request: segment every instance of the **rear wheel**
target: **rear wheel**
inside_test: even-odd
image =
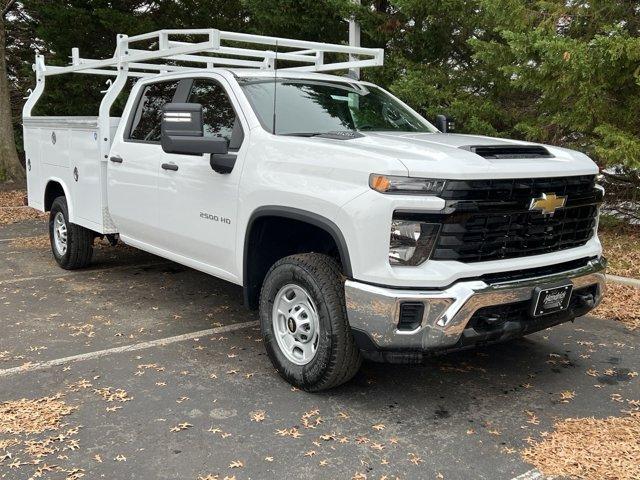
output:
[[[68,208],[65,196],[60,196],[55,199],[51,207],[49,225],[49,233],[53,256],[61,267],[65,269],[76,269],[85,267],[90,263],[93,251],[93,243],[94,235],[92,231],[78,225],[69,222]]]
[[[355,345],[347,319],[344,295],[344,281],[338,265],[330,256],[316,254],[298,254],[279,260],[268,272],[263,285],[260,298],[260,314],[261,328],[268,355],[281,376],[295,386],[308,391],[321,391],[337,386],[351,379],[359,369],[361,362],[360,352]]]

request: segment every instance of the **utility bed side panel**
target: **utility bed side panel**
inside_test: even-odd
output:
[[[117,233],[109,221],[105,227],[105,218],[109,219],[106,197],[106,162],[100,158],[99,141],[105,136],[100,134],[97,117],[30,117],[24,119],[24,133],[27,168],[28,200],[30,206],[39,210],[45,210],[45,193],[47,184],[52,181],[60,183],[64,189],[69,209],[70,221],[100,233]],[[110,124],[111,134],[107,137],[112,138],[119,122],[119,118],[112,118]]]

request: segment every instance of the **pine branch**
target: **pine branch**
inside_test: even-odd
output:
[[[6,16],[13,7],[15,4],[17,0],[9,0],[5,7],[2,10],[2,20]]]

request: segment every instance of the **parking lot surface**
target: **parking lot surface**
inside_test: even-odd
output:
[[[620,415],[628,400],[640,398],[639,379],[633,374],[640,364],[639,335],[612,321],[588,317],[504,345],[431,359],[419,366],[365,363],[360,373],[349,384],[322,394],[309,394],[292,388],[275,373],[261,344],[256,315],[243,307],[241,288],[153,256],[125,247],[98,247],[91,270],[69,272],[57,268],[44,238],[47,224],[40,219],[0,227],[0,403],[53,396],[71,408],[54,428],[37,434],[0,428],[0,479],[48,478],[171,479],[361,478],[397,478],[491,479],[542,478],[519,454],[530,442],[553,428],[554,421],[572,417]],[[33,449],[33,441],[43,442],[44,450]]]

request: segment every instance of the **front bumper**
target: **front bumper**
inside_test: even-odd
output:
[[[443,290],[401,290],[370,285],[349,280],[345,284],[346,303],[349,322],[359,346],[363,351],[383,351],[403,353],[415,352],[422,353],[453,350],[479,344],[503,340],[530,333],[583,315],[599,304],[604,293],[606,260],[601,257],[589,261],[583,266],[566,271],[516,280],[493,283],[481,280],[460,281]],[[569,279],[573,285],[573,298],[583,292],[584,297],[577,298],[566,312],[541,317],[529,318],[524,315],[517,319],[505,318],[488,329],[469,324],[477,312],[488,307],[519,306],[531,301],[535,288],[544,285],[549,285]],[[421,323],[413,330],[398,329],[400,307],[403,302],[423,303],[424,311]],[[509,317],[509,310],[505,311],[504,317]]]

